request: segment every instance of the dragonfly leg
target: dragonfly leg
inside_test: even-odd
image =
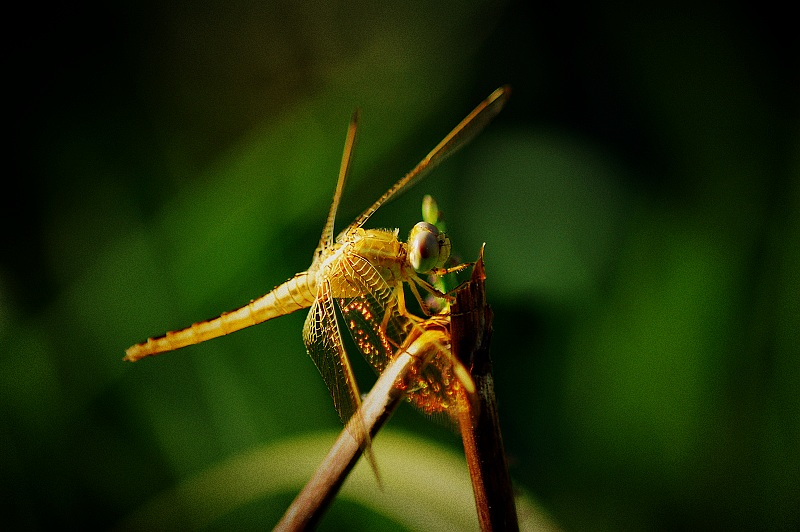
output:
[[[415,274],[412,278],[413,282],[417,284],[436,297],[450,301],[454,299],[447,294],[440,291],[432,285],[417,275]],[[417,294],[416,294],[418,301],[421,297]],[[409,286],[413,286],[413,283],[409,282]]]
[[[420,294],[417,288],[414,283],[408,283],[411,290],[419,304],[422,311],[426,317],[430,317],[431,313],[428,308],[428,307],[422,299]]]
[[[394,295],[392,299],[392,305],[397,305],[397,311],[399,315],[416,323],[420,323],[424,321],[424,319],[410,312],[405,305],[405,296],[402,283],[395,288]],[[387,325],[390,313],[388,308],[381,326]],[[417,299],[419,300],[419,295],[411,283],[409,283]],[[422,307],[424,312],[426,309],[424,304]],[[422,305],[421,300],[420,303]]]
[[[430,273],[438,276],[442,276],[451,273],[456,273],[468,268],[474,266],[475,262],[467,262],[448,268],[436,268],[431,270]]]
[[[384,315],[380,325],[380,330],[385,333],[387,329],[389,321],[392,315],[392,309],[395,305],[397,300],[402,297],[402,293],[401,295],[397,295],[390,300],[388,305],[384,313]]]

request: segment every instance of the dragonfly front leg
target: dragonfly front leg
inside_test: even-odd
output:
[[[426,317],[430,317],[432,314],[428,308],[427,304],[423,301],[421,296],[417,288],[413,282],[408,284],[417,301],[420,306],[421,310],[425,315]],[[431,286],[432,289],[435,290],[435,288]],[[441,295],[444,296],[444,294]]]
[[[415,287],[414,282],[420,286],[435,297],[451,302],[453,301],[453,297],[446,293],[442,292],[419,276],[414,273],[409,283],[418,301],[424,306],[421,300],[421,297]]]
[[[450,273],[456,273],[464,270],[475,265],[475,262],[467,262],[448,268],[436,268],[432,269],[429,273],[438,276],[442,276],[446,275]]]
[[[403,287],[402,283],[399,283],[393,292],[393,296],[390,302],[390,306],[385,313],[380,327],[385,331],[392,313],[391,312],[391,307],[396,305],[398,314],[414,322],[422,322],[424,319],[408,311],[405,302]],[[421,306],[427,317],[430,316],[422,302],[420,301]],[[408,283],[412,286],[412,290],[419,301],[419,295],[411,283]]]

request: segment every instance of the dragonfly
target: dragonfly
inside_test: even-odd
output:
[[[381,372],[399,349],[428,329],[442,330],[438,321],[422,326],[425,320],[406,309],[404,286],[409,286],[423,313],[427,313],[419,289],[439,297],[449,297],[421,277],[430,274],[435,276],[462,269],[465,265],[445,269],[451,247],[449,238],[431,223],[421,222],[415,225],[405,243],[398,238],[398,230],[364,229],[364,225],[381,206],[400,195],[477,135],[502,109],[511,91],[504,85],[491,93],[412,169],[334,238],[334,222],[352,160],[359,118],[358,111],[354,112],[349,124],[334,197],[310,266],[262,296],[231,312],[147,340],[127,348],[124,360],[133,361],[210,340],[305,308],[310,309],[301,332],[306,349],[322,376],[332,396],[335,409],[345,425],[361,405],[361,395],[344,345],[337,311],[359,351],[376,371]],[[427,350],[436,363],[419,366],[418,378],[408,377],[405,385],[411,398],[417,397],[420,405],[435,403],[424,398],[438,381],[454,378],[452,371],[469,389],[471,382],[465,370],[435,369],[457,367],[435,358],[449,354],[442,332],[425,336],[425,343],[439,348]]]

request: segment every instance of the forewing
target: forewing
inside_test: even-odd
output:
[[[351,166],[356,140],[358,124],[360,114],[357,108],[353,113],[349,125],[336,188],[332,202],[320,240],[316,253],[322,253],[323,250],[333,245],[333,235],[335,219],[337,211]]]
[[[358,217],[351,227],[361,227],[382,205],[395,198],[425,176],[448,157],[472,140],[502,109],[510,94],[510,88],[506,86],[497,89],[481,103],[463,120],[421,161],[411,171],[398,181],[371,206]]]

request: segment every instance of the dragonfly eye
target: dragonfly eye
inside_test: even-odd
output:
[[[408,243],[409,249],[409,260],[412,266],[417,273],[425,273],[436,267],[440,266],[449,258],[450,246],[449,239],[433,225],[425,222],[420,222],[415,225],[410,234]]]

